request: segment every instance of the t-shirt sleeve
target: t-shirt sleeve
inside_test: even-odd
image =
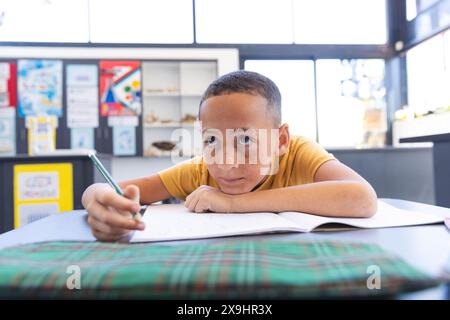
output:
[[[305,140],[297,146],[295,154],[294,166],[293,170],[294,174],[294,180],[301,184],[312,183],[314,182],[314,177],[319,167],[326,162],[330,160],[335,160],[335,158],[332,154],[328,152],[319,144],[314,141],[310,140]]]
[[[162,181],[164,185],[170,194],[178,199],[184,200],[187,196],[200,186],[201,177],[200,176],[202,172],[201,168],[202,166],[201,158],[197,157],[192,159],[187,160],[180,163],[171,167],[158,172],[158,175]]]

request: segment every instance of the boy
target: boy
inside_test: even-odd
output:
[[[377,196],[370,184],[355,172],[337,160],[316,143],[302,137],[290,137],[288,124],[281,124],[281,96],[277,86],[269,79],[255,72],[237,71],[218,78],[205,91],[199,106],[199,117],[203,132],[203,155],[176,165],[155,175],[119,183],[124,190],[125,197],[118,195],[106,184],[94,184],[86,189],[81,200],[88,213],[88,222],[96,239],[104,241],[115,241],[124,237],[131,231],[145,229],[144,223],[131,219],[131,213],[139,210],[141,204],[150,204],[173,196],[185,201],[185,206],[192,212],[247,212],[268,211],[272,212],[297,211],[320,215],[348,217],[370,217],[376,212]],[[254,157],[258,150],[267,150],[266,156]],[[256,134],[260,132],[271,134]]]

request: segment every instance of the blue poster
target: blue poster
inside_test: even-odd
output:
[[[74,149],[95,149],[94,146],[94,128],[72,128],[71,131],[71,148]]]
[[[136,155],[136,142],[135,127],[113,126],[113,155]]]
[[[58,60],[18,60],[18,111],[20,117],[31,116],[62,116],[62,61]]]

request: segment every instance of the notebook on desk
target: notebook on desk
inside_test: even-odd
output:
[[[440,216],[428,213],[399,209],[379,200],[377,213],[372,218],[334,218],[318,216],[299,212],[292,212],[272,213],[268,212],[248,213],[191,213],[181,204],[157,205],[149,206],[145,212],[143,220],[147,228],[143,231],[136,231],[131,238],[130,242],[143,242],[196,239],[280,232],[308,232],[322,230],[327,230],[327,226],[333,225],[334,231],[337,225],[344,227],[367,228],[380,228],[419,225],[438,223],[442,223],[444,219]]]

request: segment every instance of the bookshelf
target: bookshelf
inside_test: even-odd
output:
[[[142,62],[143,75],[143,154],[147,157],[166,157],[172,154],[187,157],[194,155],[194,144],[199,142],[190,140],[190,137],[194,137],[195,123],[202,94],[209,84],[218,77],[217,61],[162,61]],[[190,144],[187,140],[192,141]],[[182,131],[176,129],[184,129]]]

